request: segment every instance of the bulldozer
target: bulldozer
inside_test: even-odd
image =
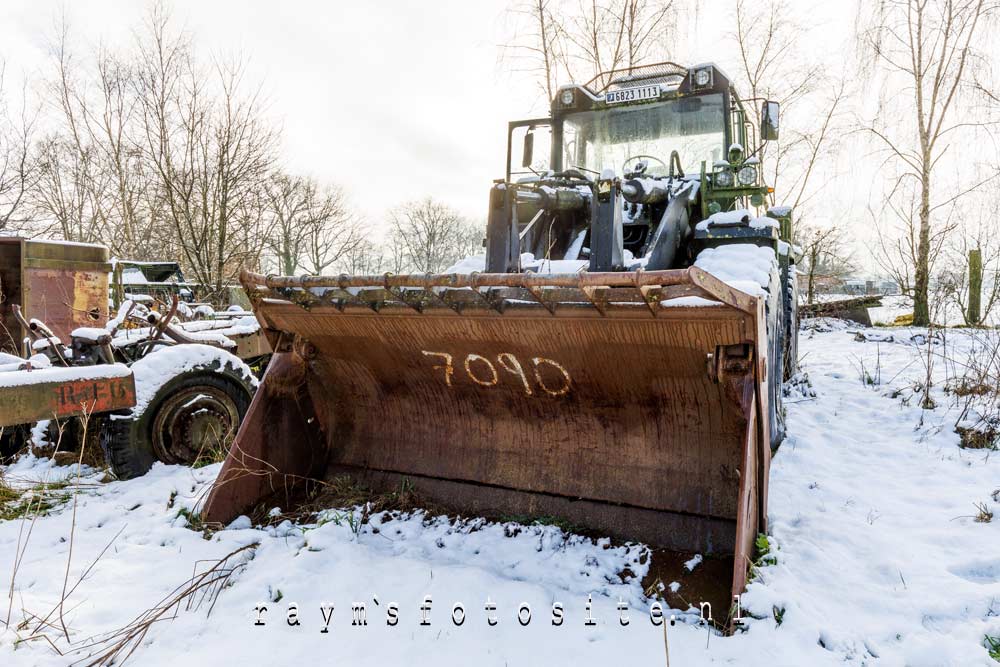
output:
[[[485,516],[554,516],[608,535],[679,551],[721,555],[733,559],[725,587],[736,595],[744,589],[757,535],[766,532],[770,456],[784,435],[781,380],[795,370],[797,321],[791,210],[774,206],[758,217],[771,191],[762,180],[761,147],[778,137],[778,103],[741,99],[727,76],[717,66],[662,63],[604,75],[557,90],[549,116],[509,123],[506,175],[490,187],[484,255],[464,260],[442,274],[305,276],[266,276],[246,271],[240,277],[275,354],[202,512],[207,521],[226,521],[275,496],[288,498],[309,481],[347,474],[377,489],[408,482],[426,498],[463,513]]]

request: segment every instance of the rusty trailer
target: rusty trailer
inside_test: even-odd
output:
[[[123,364],[70,368],[40,368],[32,370],[11,370],[0,373],[0,427],[18,426],[44,420],[57,420],[115,412],[133,407],[137,403],[133,373]]]

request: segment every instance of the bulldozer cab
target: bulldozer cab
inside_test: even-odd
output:
[[[743,102],[724,73],[711,63],[686,69],[670,62],[633,68],[621,73],[604,73],[586,84],[561,86],[552,102],[550,117],[510,122],[508,130],[508,158],[507,181],[536,177],[547,171],[575,169],[598,176],[610,169],[619,176],[630,173],[630,157],[647,158],[646,174],[667,177],[671,155],[676,152],[683,172],[697,173],[703,161],[711,166],[727,160],[729,147],[736,143],[752,156],[761,142],[778,138],[779,104],[773,101],[762,101],[760,128],[755,127]]]
[[[689,266],[699,250],[715,242],[713,238],[696,238],[690,252],[676,252],[679,246],[688,245],[690,231],[712,214],[737,208],[742,201],[760,207],[769,192],[760,174],[759,145],[778,134],[778,103],[763,100],[759,129],[726,75],[712,63],[686,68],[671,62],[602,74],[586,84],[563,86],[552,101],[550,117],[510,122],[508,129],[507,169],[502,194],[495,191],[491,215],[496,209],[506,225],[511,216],[518,221],[508,235],[495,228],[488,232],[487,270],[498,272],[523,271],[517,256],[524,252],[554,260],[583,260],[602,252],[591,263],[590,270],[626,270],[629,258],[649,258],[642,268],[668,269]],[[619,232],[616,219],[595,224],[602,212],[584,209],[586,204],[572,191],[619,178],[624,202]],[[778,235],[763,241],[777,248]],[[661,225],[670,205],[669,225]],[[512,202],[499,201],[513,191]],[[543,208],[543,220],[534,220]],[[592,197],[590,203],[607,197]]]
[[[726,79],[713,65],[687,69],[667,64],[603,78],[610,84],[563,87],[553,102],[551,117],[509,124],[506,176],[490,188],[484,256],[468,258],[443,275],[265,276],[245,271],[241,279],[275,354],[204,509],[205,520],[226,521],[272,495],[290,495],[307,482],[347,474],[376,489],[411,485],[423,496],[457,512],[491,516],[556,516],[606,535],[645,541],[652,546],[726,557],[726,590],[742,591],[757,534],[766,529],[767,473],[771,456],[780,301],[755,284],[751,293],[728,284],[694,262],[700,250],[725,242],[746,244],[750,256],[774,263],[778,224],[700,229],[700,220],[766,193],[751,153],[748,122]]]

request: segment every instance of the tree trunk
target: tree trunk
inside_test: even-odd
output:
[[[915,271],[914,290],[914,311],[913,326],[924,327],[929,326],[930,322],[929,309],[929,270],[930,238],[930,189],[931,185],[929,169],[924,171],[921,181],[921,200],[919,210],[919,233]],[[929,165],[929,160],[923,163]]]
[[[969,287],[968,304],[966,322],[972,326],[978,326],[981,322],[981,301],[983,272],[981,252],[978,248],[969,251],[968,261]]]
[[[808,277],[807,302],[810,306],[814,303],[815,289],[815,280],[816,266],[818,259],[818,253],[814,252],[810,258]]]

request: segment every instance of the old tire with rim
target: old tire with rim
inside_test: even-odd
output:
[[[172,464],[191,465],[206,457],[223,458],[249,406],[253,390],[253,378],[243,369],[227,367],[220,369],[216,367],[198,368],[180,374],[163,385],[141,413],[104,420],[101,433],[101,442],[113,470],[120,479],[128,479],[145,474],[156,461]]]

